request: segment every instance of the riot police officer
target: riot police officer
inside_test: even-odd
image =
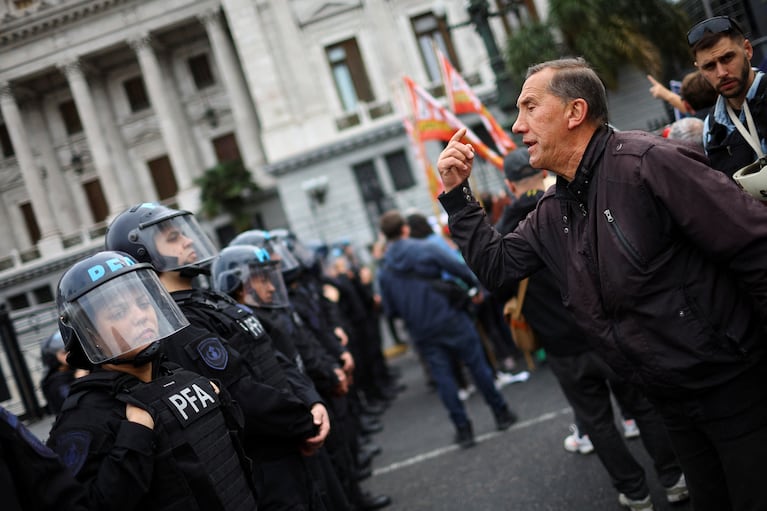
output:
[[[41,341],[41,361],[45,371],[41,383],[41,388],[47,402],[47,407],[51,414],[58,414],[64,401],[68,394],[70,386],[77,376],[76,371],[67,364],[65,347],[59,329]]]
[[[79,481],[86,486],[92,509],[132,510],[255,510],[257,506],[249,460],[242,453],[238,438],[240,413],[224,389],[220,389],[209,379],[158,359],[160,343],[189,335],[188,322],[159,281],[151,266],[138,263],[128,255],[106,250],[76,263],[62,277],[58,285],[57,300],[60,327],[68,354],[68,365],[92,370],[89,374],[75,381],[50,434],[48,443]]]
[[[30,510],[49,511],[69,510],[76,511],[84,511],[88,509],[85,488],[73,478],[54,452],[37,439],[15,416],[0,405],[0,493],[5,511],[26,511]]]
[[[279,345],[285,345],[284,350],[298,359],[325,399],[331,406],[334,427],[329,435],[327,445],[333,459],[336,472],[349,498],[359,509],[368,510],[387,506],[392,500],[386,495],[375,496],[360,489],[355,471],[359,468],[369,469],[370,455],[364,467],[357,467],[356,461],[358,449],[354,427],[350,428],[347,419],[347,405],[345,396],[348,391],[348,382],[339,360],[324,349],[291,306],[282,273],[282,262],[288,269],[297,263],[292,260],[293,256],[279,243],[272,244],[270,238],[261,231],[249,231],[232,240],[235,245],[223,249],[213,263],[211,269],[213,286],[249,308],[270,331]],[[261,245],[240,245],[246,241],[252,241]]]
[[[191,323],[202,335],[198,344],[167,343],[163,349],[169,359],[189,368],[193,367],[207,375],[218,372],[224,384],[245,412],[244,448],[256,463],[260,509],[292,509],[323,510],[328,490],[312,478],[303,456],[313,454],[321,447],[330,428],[327,410],[312,384],[297,368],[293,362],[275,350],[271,339],[261,323],[249,312],[225,295],[193,285],[193,278],[207,272],[207,266],[217,251],[191,213],[149,203],[134,205],[116,217],[107,229],[106,248],[127,252],[140,261],[150,263],[158,273],[161,281]],[[272,389],[273,395],[264,395],[266,389]]]

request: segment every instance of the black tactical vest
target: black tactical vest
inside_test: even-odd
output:
[[[175,366],[147,384],[130,376],[112,372],[90,375],[80,385],[76,385],[65,403],[63,413],[76,409],[78,403],[112,403],[112,407],[121,414],[125,403],[132,403],[149,411],[155,422],[154,434],[155,444],[153,476],[148,494],[142,499],[140,509],[171,511],[244,511],[257,509],[249,463],[240,452],[238,438],[227,427],[219,398],[208,379]],[[92,456],[107,456],[113,442],[104,438],[92,438],[89,450]],[[57,433],[64,436],[80,423],[88,423],[88,413],[82,413],[78,421],[61,420],[63,430]],[[87,405],[79,408],[83,412],[88,412]],[[92,435],[94,428],[87,428]]]
[[[173,298],[194,325],[194,318],[204,317],[206,325],[227,341],[256,371],[261,382],[279,389],[289,389],[288,382],[277,360],[272,342],[262,325],[256,317],[227,296],[202,290],[194,290],[182,293],[176,292],[172,293]]]

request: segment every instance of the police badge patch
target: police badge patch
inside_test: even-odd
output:
[[[65,433],[58,438],[56,442],[55,449],[64,465],[68,468],[73,475],[77,475],[87,458],[88,452],[92,437],[90,433],[83,431],[73,431]]]
[[[210,367],[217,370],[222,370],[226,368],[228,361],[228,353],[219,339],[214,337],[213,337],[202,340],[197,346],[196,349],[205,363]]]

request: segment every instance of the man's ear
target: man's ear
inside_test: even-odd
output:
[[[744,43],[744,47],[747,59],[750,62],[753,56],[753,48],[749,40],[745,38]]]
[[[569,102],[566,110],[566,114],[568,121],[568,128],[572,129],[584,123],[587,117],[588,111],[588,105],[583,98],[578,98]]]

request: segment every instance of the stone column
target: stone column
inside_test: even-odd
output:
[[[55,217],[59,227],[63,234],[68,235],[78,232],[81,223],[69,184],[65,178],[64,172],[56,155],[56,151],[51,138],[49,128],[41,110],[39,102],[35,107],[28,110],[28,116],[29,126],[36,135],[36,142],[41,155],[41,160],[46,172],[47,195],[49,202],[55,213]]]
[[[82,123],[94,166],[99,177],[101,186],[105,194],[110,216],[118,214],[127,206],[112,163],[107,139],[99,121],[95,104],[93,97],[80,62],[76,60],[63,64],[61,68],[67,77],[76,107]]]
[[[102,124],[105,128],[105,135],[109,142],[112,161],[119,179],[125,197],[124,201],[131,205],[143,202],[154,202],[157,198],[151,178],[145,168],[137,169],[130,156],[116,118],[113,108],[113,104],[103,80],[91,80],[91,90]]]
[[[159,125],[168,153],[180,191],[186,190],[192,187],[194,171],[198,165],[189,155],[185,148],[188,143],[182,131],[175,121],[173,102],[177,102],[178,94],[174,94],[166,85],[158,59],[151,44],[151,39],[148,34],[129,41],[130,47],[136,52],[147,90],[152,106],[157,116]]]
[[[38,245],[41,255],[53,255],[62,248],[59,230],[47,199],[40,170],[37,166],[29,143],[30,139],[23,123],[19,108],[9,83],[5,82],[0,84],[0,107],[16,156],[21,173],[40,232],[41,238]]]
[[[232,110],[235,126],[235,133],[245,166],[252,174],[256,183],[262,188],[271,188],[276,184],[276,180],[262,169],[266,162],[262,145],[260,129],[255,107],[251,97],[234,48],[224,28],[220,11],[215,10],[207,12],[199,17],[206,29],[221,76],[222,80],[232,104]]]

